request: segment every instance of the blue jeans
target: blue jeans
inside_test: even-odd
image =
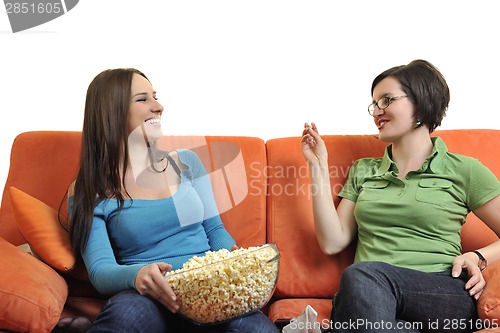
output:
[[[475,332],[478,321],[475,299],[469,295],[465,288],[467,278],[465,274],[458,278],[452,278],[451,271],[438,273],[426,273],[378,262],[360,262],[352,265],[345,270],[342,276],[339,290],[333,301],[332,319],[330,326],[334,327],[334,332]]]
[[[236,319],[229,322],[217,325],[205,326],[201,326],[195,325],[185,320],[180,316],[172,313],[161,304],[147,297],[140,295],[136,290],[127,290],[119,293],[110,298],[103,308],[98,316],[87,332],[121,332],[125,333],[132,332],[139,332],[152,333],[156,332],[167,333],[231,333],[278,333],[279,331],[274,323],[266,316],[260,312],[256,312],[241,318]]]

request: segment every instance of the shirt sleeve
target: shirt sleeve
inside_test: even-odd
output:
[[[497,177],[485,166],[478,160],[474,158],[470,158],[469,175],[469,183],[467,193],[467,204],[470,210],[473,211],[480,207],[487,202],[499,195],[500,195],[500,183]]]
[[[339,193],[338,196],[343,198],[348,199],[354,202],[356,202],[358,198],[359,194],[358,185],[357,186],[358,181],[357,177],[358,173],[357,171],[359,163],[358,159],[351,167],[349,171],[348,177],[343,187]]]
[[[211,184],[210,177],[198,156],[192,150],[182,150],[180,157],[182,162],[189,166],[191,170],[193,182],[193,187],[197,193],[204,207],[204,216],[202,224],[206,232],[211,250],[216,251],[224,248],[230,250],[232,246],[236,244],[235,240],[231,236],[224,227],[218,211]]]
[[[95,208],[93,221],[89,239],[85,247],[82,252],[82,257],[88,272],[89,280],[99,293],[110,295],[126,289],[135,289],[135,279],[138,272],[143,265],[142,264],[132,265],[119,265],[116,261],[109,239],[105,221],[105,216],[103,207],[106,204],[102,203]],[[73,206],[73,196],[68,199],[68,210],[70,214]]]

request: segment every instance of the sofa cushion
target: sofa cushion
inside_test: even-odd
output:
[[[32,249],[42,260],[53,268],[63,272],[67,272],[73,268],[75,264],[75,257],[72,252],[68,234],[59,221],[55,210],[41,201],[16,188],[11,186],[10,191],[12,207],[19,229],[26,240]]]
[[[0,237],[0,266],[2,270],[0,277],[0,330],[8,330],[16,332],[50,332],[57,323],[63,309],[68,293],[67,285],[62,277],[55,271],[47,265],[30,255],[24,252]]]
[[[500,316],[500,262],[497,262],[492,265],[486,268],[483,272],[483,276],[487,283],[485,288],[481,296],[478,301],[477,306],[478,314],[481,319],[486,320],[494,321],[495,322],[499,320]]]
[[[285,325],[292,319],[300,315],[306,308],[309,304],[317,313],[317,321],[321,326],[323,328],[331,328],[330,318],[332,307],[332,299],[318,298],[302,298],[300,299],[291,298],[287,299],[277,300],[269,306],[268,315],[270,319],[278,324]]]

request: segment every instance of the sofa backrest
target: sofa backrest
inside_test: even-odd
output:
[[[248,137],[211,136],[205,137],[181,136],[166,136],[160,141],[163,149],[188,148],[194,150],[201,158],[211,177],[218,206],[225,226],[237,241],[238,245],[244,247],[266,243],[266,185],[265,172],[266,160],[265,145],[263,139]],[[70,184],[76,177],[80,154],[81,132],[47,131],[25,132],[17,136],[12,145],[9,174],[4,189],[0,211],[0,236],[17,246],[26,242],[17,227],[10,200],[9,186],[13,186],[38,199],[57,210],[62,202],[63,216],[66,209],[64,197]]]
[[[81,134],[77,132],[43,131],[45,132],[29,132],[18,135],[14,140],[11,151],[9,171],[3,193],[0,214],[0,236],[15,245],[26,243],[17,226],[11,205],[9,187],[13,186],[38,199],[57,210],[63,201],[69,185],[75,178],[80,154],[80,146]]]
[[[225,226],[237,241],[239,246],[246,247],[276,241],[281,254],[280,274],[274,297],[331,297],[337,289],[341,273],[352,262],[355,244],[335,256],[326,256],[320,250],[315,237],[312,215],[310,179],[308,168],[303,158],[298,137],[273,139],[265,143],[260,138],[219,136],[197,137],[172,136],[164,138],[160,143],[164,149],[190,148],[198,154],[211,174],[216,199]],[[75,179],[80,153],[81,132],[41,131],[21,133],[14,141],[12,148],[10,166],[0,208],[0,236],[17,246],[26,242],[17,228],[10,200],[9,187],[14,186],[58,210],[70,183]],[[337,194],[344,183],[351,165],[357,158],[382,156],[385,145],[371,135],[325,135],[324,139],[329,153],[330,173],[335,203],[338,204]],[[449,130],[434,133],[443,138],[450,151],[476,157],[500,178],[500,160],[497,152],[500,145],[500,130]],[[471,213],[462,231],[462,244],[464,252],[479,248],[497,239],[496,235]]]
[[[311,194],[315,189],[311,187],[308,167],[302,155],[299,137],[272,139],[266,143],[268,160],[267,173],[269,183],[267,212],[268,222],[268,241],[277,243],[281,253],[280,273],[275,293],[275,298],[296,297],[332,297],[338,288],[342,271],[353,261],[355,244],[351,244],[345,251],[333,256],[328,256],[322,253],[316,240],[312,211]],[[329,161],[332,190],[335,204],[339,202],[337,195],[345,182],[351,165],[356,160],[363,157],[379,157],[383,155],[386,144],[380,141],[374,135],[324,135],[324,139],[329,153]],[[500,146],[500,130],[449,130],[434,133],[443,138],[450,151],[476,157],[500,178],[500,161],[496,152]],[[462,233],[462,244],[464,252],[479,248],[499,238],[472,214],[469,214]]]

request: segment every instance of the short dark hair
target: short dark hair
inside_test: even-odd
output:
[[[427,125],[431,133],[440,125],[442,120],[446,113],[450,99],[450,94],[448,86],[444,77],[438,69],[434,65],[427,61],[418,59],[413,61],[406,65],[397,66],[384,71],[375,78],[372,84],[371,91],[372,96],[375,88],[378,83],[389,76],[394,77],[399,80],[403,90],[408,97],[414,104],[416,108],[415,118],[423,125]]]

